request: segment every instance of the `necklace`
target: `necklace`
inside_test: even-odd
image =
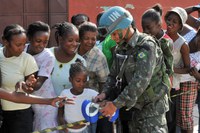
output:
[[[59,68],[62,68],[63,66],[63,64],[61,64],[60,63]]]

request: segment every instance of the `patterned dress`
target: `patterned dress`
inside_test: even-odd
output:
[[[49,98],[56,97],[56,96],[52,83],[50,76],[53,69],[54,63],[54,56],[50,51],[50,50],[45,48],[42,52],[38,54],[33,56],[35,59],[37,63],[39,68],[38,75],[39,76],[47,77],[46,81],[44,82],[42,86],[39,90],[34,92],[33,94],[37,96],[41,96],[47,98]],[[44,105],[34,104],[32,106],[34,113],[34,118],[33,127],[34,131],[37,131],[42,130],[48,128],[57,126],[57,108],[54,107],[50,105]],[[27,51],[27,46],[25,50]],[[56,133],[57,133],[57,131],[53,132]]]

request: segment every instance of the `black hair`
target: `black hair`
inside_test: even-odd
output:
[[[49,25],[45,23],[40,21],[35,21],[37,22],[34,22],[28,26],[27,33],[28,38],[32,38],[35,34],[36,32],[41,31],[46,32],[50,32],[50,30]]]
[[[21,26],[17,24],[12,24],[7,26],[6,26],[5,30],[4,28],[2,39],[4,40],[4,39],[8,41],[9,43],[11,40],[12,36],[17,35],[24,33],[26,33],[25,29]]]
[[[86,14],[75,14],[77,15],[73,15],[71,18],[71,23],[75,25],[76,21],[77,18],[82,16],[86,19],[84,20],[90,21],[89,15],[88,17]]]
[[[90,22],[86,22],[82,24],[79,26],[79,36],[80,40],[82,40],[85,33],[86,32],[90,31],[91,32],[97,32],[97,27],[94,23]]]
[[[71,33],[75,31],[79,32],[77,31],[79,30],[75,27],[77,26],[75,26],[71,23],[67,22],[61,22],[63,23],[58,23],[53,26],[53,28],[55,28],[56,29],[55,34],[55,39],[58,44],[59,44],[59,38],[58,40],[59,35],[61,37],[67,36]]]
[[[151,9],[149,9],[146,11],[145,12],[142,17],[142,20],[148,18],[149,18],[153,21],[157,22],[157,23],[161,21],[162,19],[161,20],[162,12],[162,6],[159,4],[154,5]]]
[[[80,62],[76,62],[72,64],[71,65],[69,72],[70,77],[72,78],[77,74],[83,72],[87,73],[88,72],[86,67]]]

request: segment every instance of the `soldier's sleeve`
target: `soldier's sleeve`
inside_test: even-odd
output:
[[[166,66],[167,70],[167,74],[170,76],[172,76],[173,72],[174,74],[173,67],[173,56],[172,52],[173,48],[173,44],[172,40],[168,40],[163,38],[161,41],[161,46],[163,53]]]
[[[154,69],[156,65],[156,59],[158,55],[156,52],[156,47],[154,43],[150,41],[146,41],[143,45],[141,49],[139,49],[136,59],[136,63],[135,72],[132,77],[132,78],[128,84],[120,94],[113,102],[114,105],[118,108],[125,106],[129,109],[133,107],[138,99],[142,94],[149,84],[153,74]]]

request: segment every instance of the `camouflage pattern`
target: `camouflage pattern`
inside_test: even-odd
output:
[[[174,74],[173,67],[173,56],[172,52],[173,48],[173,42],[170,37],[166,34],[159,40],[159,41],[161,45],[161,48],[163,52],[164,57],[164,61],[166,65],[166,71],[169,76],[172,76],[173,72]]]
[[[153,104],[149,105],[149,107],[145,107],[141,110],[136,110],[135,112],[135,116],[133,120],[128,122],[129,128],[129,133],[168,133],[168,129],[166,123],[165,115],[162,113],[166,110],[165,104],[167,104],[165,101],[167,101],[167,97],[165,95],[165,97],[155,103],[155,105]],[[152,117],[147,117],[149,114],[149,112],[154,112],[155,110],[161,114],[157,115],[153,115]]]
[[[104,89],[104,91],[106,94],[107,98],[112,97],[116,93],[120,94],[114,98],[116,99],[113,102],[116,107],[119,108],[126,106],[128,111],[133,107],[138,109],[138,113],[136,110],[136,116],[133,121],[130,122],[130,127],[134,128],[131,132],[138,132],[142,133],[151,132],[161,132],[166,133],[167,129],[165,115],[169,108],[168,105],[168,100],[166,94],[166,90],[168,90],[168,86],[163,82],[163,77],[166,77],[166,67],[164,61],[163,54],[161,49],[152,37],[143,34],[135,30],[135,32],[128,44],[123,45],[116,48],[116,53],[130,55],[132,55],[128,57],[128,62],[125,69],[122,81],[122,85],[123,91],[119,90],[119,88],[114,87],[116,82],[116,77],[119,72],[119,68],[117,64],[121,65],[123,61],[121,61],[115,57],[115,59],[110,71],[111,71]]]

